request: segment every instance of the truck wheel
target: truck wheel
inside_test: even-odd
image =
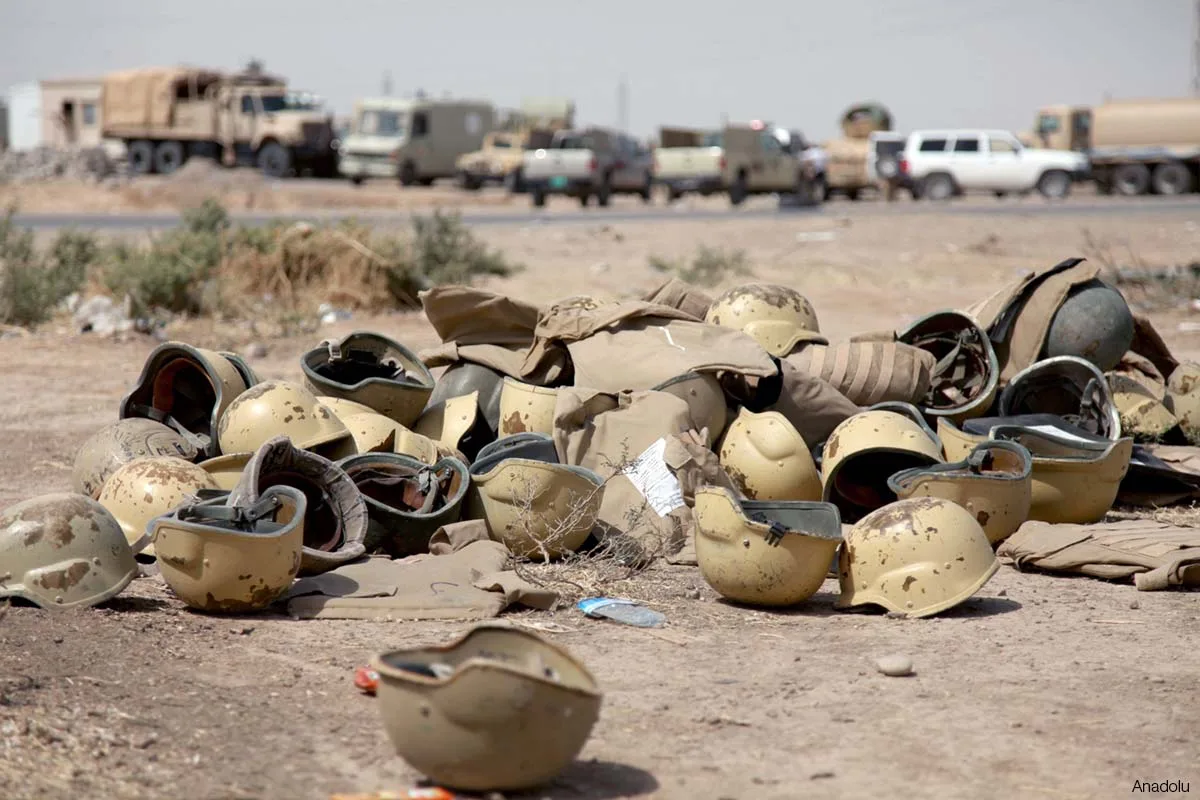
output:
[[[953,197],[955,192],[954,182],[950,175],[943,173],[935,173],[926,177],[922,183],[921,194],[926,199],[936,202],[947,201]]]
[[[668,184],[666,194],[666,200],[668,204],[674,203],[682,197],[684,194]]]
[[[606,175],[598,188],[596,194],[597,204],[602,207],[606,207],[610,204],[612,191],[611,186],[611,177]]]
[[[435,181],[435,178],[429,177],[424,177],[419,179],[418,183],[422,186],[428,187],[433,185]]]
[[[479,191],[482,187],[482,181],[465,170],[459,173],[459,183],[461,188],[470,191]]]
[[[350,182],[355,186],[359,186],[363,185],[364,181],[364,177],[360,175],[354,175],[349,178]]]
[[[285,177],[290,171],[292,164],[292,155],[289,149],[276,142],[267,142],[259,151],[257,158],[258,167],[267,177],[278,178]]]
[[[578,199],[580,206],[586,208],[589,204],[591,197],[590,193],[584,193],[579,195]]]
[[[849,188],[844,191],[844,193],[847,199],[851,201],[856,202],[860,199],[860,190],[857,188]]]
[[[415,164],[410,161],[405,161],[401,167],[399,173],[399,181],[401,185],[406,187],[415,185],[418,181],[418,177]]]
[[[1064,199],[1070,194],[1071,186],[1070,176],[1066,172],[1059,170],[1049,170],[1042,174],[1037,183],[1036,187],[1038,192],[1048,199]]]
[[[154,154],[154,167],[159,174],[170,175],[180,168],[186,159],[186,153],[182,142],[176,141],[163,141],[156,146]]]
[[[1193,181],[1191,173],[1187,166],[1179,162],[1167,162],[1157,166],[1153,172],[1152,185],[1155,193],[1167,196],[1183,195],[1192,191]]]
[[[154,161],[155,149],[152,142],[145,140],[138,140],[127,143],[127,158],[130,170],[134,175],[146,175],[154,172]]]
[[[744,172],[739,172],[733,183],[729,186],[729,196],[731,205],[736,206],[741,205],[745,200],[748,193],[746,183],[746,176]]]
[[[653,183],[653,179],[651,175],[647,173],[645,177],[644,185],[639,193],[644,203],[648,204],[652,201]]]
[[[546,204],[546,194],[543,188],[539,186],[534,186],[531,191],[531,195],[532,205],[535,207],[544,207]]]
[[[1114,169],[1112,183],[1115,193],[1125,196],[1135,196],[1145,194],[1150,184],[1150,173],[1148,168],[1141,164],[1125,164]]]
[[[507,192],[511,194],[517,194],[525,191],[524,181],[522,171],[520,167],[508,173],[505,177],[505,187]]]

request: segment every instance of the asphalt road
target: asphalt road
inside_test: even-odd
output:
[[[598,223],[664,223],[674,221],[792,218],[798,215],[867,217],[936,214],[1014,217],[1047,215],[1094,217],[1121,215],[1152,215],[1193,212],[1200,215],[1200,194],[1186,198],[1085,198],[1053,203],[1037,199],[1010,201],[975,198],[936,205],[904,199],[894,203],[876,202],[853,203],[841,201],[810,208],[745,207],[741,208],[698,208],[654,206],[642,207],[633,206],[572,210],[514,211],[462,210],[462,220],[470,225],[482,226]],[[60,214],[18,214],[15,221],[20,226],[42,231],[51,231],[67,227],[113,231],[155,230],[172,227],[179,222],[179,214],[129,214],[64,213]],[[250,213],[235,212],[230,215],[241,224],[256,225],[278,220],[332,221],[351,217],[376,225],[404,224],[412,212],[390,212],[371,209],[362,211]]]

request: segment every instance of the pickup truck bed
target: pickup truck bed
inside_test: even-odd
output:
[[[668,200],[674,200],[689,192],[696,192],[706,196],[723,189],[721,163],[725,153],[721,147],[661,147],[655,150],[654,163],[655,181],[667,188]]]

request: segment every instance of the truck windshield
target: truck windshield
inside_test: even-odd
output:
[[[358,121],[357,132],[364,135],[387,136],[403,136],[405,132],[407,115],[401,111],[382,109],[365,109],[360,114]]]
[[[1037,133],[1046,134],[1057,132],[1060,128],[1060,121],[1057,115],[1045,114],[1041,114],[1038,118],[1036,127]]]
[[[721,132],[712,132],[704,135],[701,142],[701,147],[721,147],[723,144],[723,136]]]
[[[564,136],[558,142],[556,146],[559,149],[592,149],[592,144],[591,138],[586,136]]]
[[[261,95],[260,99],[264,113],[278,113],[288,111],[316,111],[321,109],[321,103],[313,97],[295,93],[273,95]]]

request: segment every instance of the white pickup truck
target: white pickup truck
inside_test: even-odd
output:
[[[659,144],[654,153],[654,180],[666,188],[668,202],[673,202],[688,193],[693,192],[706,196],[723,190],[722,175],[722,159],[724,154],[721,131],[705,131],[677,128],[661,128]]]
[[[545,206],[547,195],[560,194],[577,197],[581,205],[586,206],[594,195],[599,206],[608,206],[613,193],[639,194],[645,202],[650,202],[653,183],[653,159],[648,149],[632,137],[602,128],[557,131],[548,147],[525,152],[522,170],[525,184],[535,207]]]

